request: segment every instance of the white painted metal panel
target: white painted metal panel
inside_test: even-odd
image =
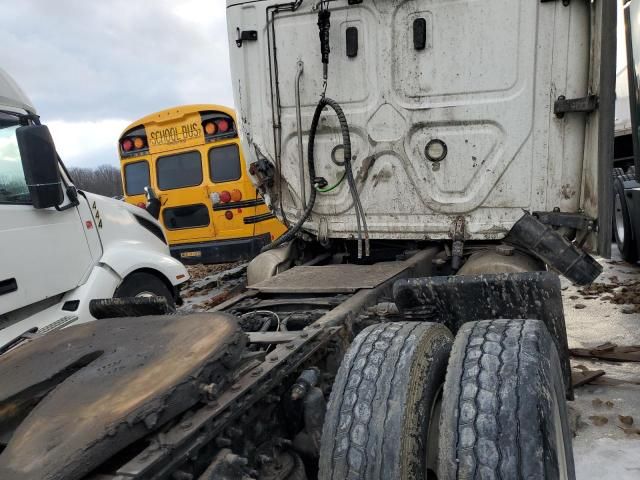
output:
[[[327,96],[341,103],[349,123],[355,158],[353,167],[372,238],[448,239],[454,218],[464,215],[470,239],[501,239],[522,214],[522,209],[576,211],[580,208],[586,117],[583,113],[558,118],[553,114],[553,103],[561,94],[571,99],[589,94],[590,25],[588,2],[546,2],[523,0],[377,0],[351,6],[344,0],[331,1],[330,59]],[[241,123],[242,137],[248,163],[257,161],[257,152],[276,164],[273,124],[269,53],[276,55],[281,125],[281,173],[268,195],[274,206],[295,221],[300,210],[300,177],[296,130],[294,79],[298,60],[305,64],[301,82],[302,126],[305,149],[313,111],[322,91],[322,69],[315,3],[304,1],[296,11],[275,14],[275,40],[270,48],[267,41],[271,28],[266,9],[281,2],[269,0],[247,2],[229,0],[227,12],[235,99]],[[347,183],[327,194],[320,194],[305,229],[317,233],[321,218],[328,223],[329,237],[346,238],[356,234],[356,222]],[[316,171],[331,184],[341,177],[342,170],[331,161],[330,151],[342,141],[336,117],[327,114],[316,137]],[[438,165],[426,159],[424,148],[434,138],[446,143],[448,154]],[[426,20],[426,46],[422,51],[413,48],[413,22],[417,17]],[[346,57],[346,28],[357,27],[359,47],[357,57]],[[235,45],[238,30],[257,30],[259,39]],[[271,75],[275,86],[275,69],[272,61]]]

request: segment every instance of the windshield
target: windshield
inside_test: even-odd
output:
[[[0,112],[0,203],[30,203],[30,197],[24,174],[16,137],[16,131],[19,126],[18,119],[13,116]]]

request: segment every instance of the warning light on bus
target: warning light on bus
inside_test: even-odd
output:
[[[220,199],[221,203],[227,203],[231,201],[231,195],[228,191],[224,190],[225,191],[220,192]]]
[[[214,122],[207,122],[205,125],[205,133],[208,135],[213,135],[217,132],[218,128]]]
[[[133,146],[133,142],[129,139],[127,138],[122,141],[122,147],[123,151],[127,152],[131,150]]]
[[[135,137],[133,141],[133,142],[135,149],[140,149],[144,147],[144,140],[140,137]]]
[[[230,193],[230,195],[231,201],[236,202],[240,201],[242,198],[242,194],[240,190],[238,189],[233,189]]]
[[[229,129],[229,122],[225,119],[221,119],[216,121],[217,126],[220,133],[226,133]]]

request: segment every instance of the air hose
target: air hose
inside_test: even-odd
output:
[[[323,92],[320,100],[315,110],[309,134],[308,151],[308,166],[311,190],[306,208],[294,226],[278,239],[262,248],[262,252],[275,248],[293,239],[298,233],[311,214],[318,192],[327,193],[338,187],[346,178],[353,200],[357,224],[358,240],[358,258],[362,258],[363,229],[365,242],[365,255],[369,257],[369,236],[364,211],[359,196],[351,165],[351,147],[349,129],[345,114],[337,102],[325,96],[327,83],[330,48],[329,36],[330,30],[330,12],[325,3],[321,2],[321,8],[318,14],[318,23],[321,52],[321,59],[323,66]],[[343,139],[344,167],[345,171],[340,180],[332,186],[327,187],[324,179],[316,178],[314,158],[315,137],[320,117],[325,106],[331,107],[337,116],[340,124]]]
[[[358,257],[362,258],[362,227],[364,225],[366,246],[365,255],[369,254],[368,232],[361,203],[357,191],[351,165],[351,144],[348,124],[342,108],[336,101],[323,96],[316,107],[309,132],[308,152],[307,156],[309,176],[311,183],[311,190],[306,209],[296,223],[286,233],[270,244],[262,248],[263,252],[276,248],[285,243],[292,240],[300,230],[310,215],[314,206],[318,190],[316,177],[314,156],[315,138],[320,117],[324,108],[328,106],[332,108],[336,114],[340,124],[343,142],[345,176],[349,185],[353,199],[356,216],[358,232]]]

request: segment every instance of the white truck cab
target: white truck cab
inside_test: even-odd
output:
[[[171,257],[161,227],[155,219],[144,210],[116,200],[77,190],[57,154],[48,129],[40,124],[34,107],[13,79],[0,68],[0,351],[26,335],[39,335],[58,328],[95,319],[89,309],[90,300],[115,297],[165,296],[172,306],[178,297],[178,287],[189,278],[185,266]]]

